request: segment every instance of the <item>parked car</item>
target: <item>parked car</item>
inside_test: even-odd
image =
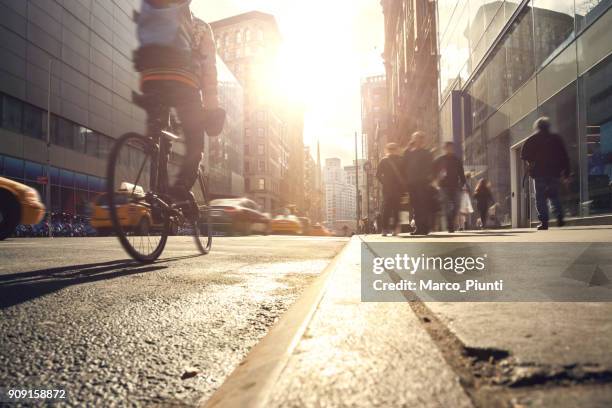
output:
[[[17,225],[22,224],[30,225],[39,223],[42,219],[45,213],[45,207],[41,201],[38,192],[34,189],[28,186],[9,179],[0,177],[0,240],[4,240],[15,232]]]
[[[271,225],[271,229],[273,233],[286,234],[290,234],[303,235],[303,227],[301,222],[299,218],[293,215],[279,215],[272,220]]]
[[[266,235],[270,233],[270,217],[262,212],[260,206],[253,201],[247,198],[229,198],[225,199],[216,199],[211,201],[210,206],[210,216],[214,232],[226,232],[233,235],[249,235],[255,233],[260,233]]]
[[[118,206],[117,211],[120,223],[123,228],[145,235],[157,228],[161,228],[161,224],[156,224],[153,219],[151,209],[149,205],[143,202],[136,202],[129,197],[134,194],[138,195],[142,188],[138,189],[133,193],[130,188],[122,186],[115,194],[115,201]],[[102,194],[96,198],[92,204],[92,209],[91,226],[97,230],[99,234],[104,235],[111,233],[113,228],[108,207],[108,194]]]
[[[333,235],[328,229],[321,225],[317,224],[316,224],[312,226],[311,227],[309,235],[314,236],[333,236]]]

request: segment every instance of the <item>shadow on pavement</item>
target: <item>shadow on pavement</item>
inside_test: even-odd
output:
[[[189,256],[169,258],[160,260],[153,264],[141,264],[131,260],[111,261],[79,265],[72,265],[11,274],[0,275],[0,309],[16,305],[54,292],[70,286],[110,279],[169,268],[162,263],[196,257],[201,255],[189,255]]]

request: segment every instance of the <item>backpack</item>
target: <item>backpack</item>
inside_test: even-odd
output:
[[[193,32],[191,11],[189,7],[192,0],[185,0],[170,4],[164,7],[157,7],[153,5],[147,0],[142,0],[141,9],[136,19],[139,44],[142,48],[150,46],[168,47],[180,52],[191,53]]]

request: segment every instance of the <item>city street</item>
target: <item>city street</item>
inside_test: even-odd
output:
[[[281,236],[216,239],[212,251],[208,256],[198,256],[191,237],[171,237],[167,249],[157,263],[144,266],[130,262],[115,238],[11,239],[0,244],[0,383],[3,387],[52,388],[66,389],[68,404],[75,406],[146,405],[193,405],[211,395],[278,318],[346,243],[346,239]]]

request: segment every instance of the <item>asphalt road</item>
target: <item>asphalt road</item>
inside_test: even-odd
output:
[[[144,266],[129,262],[114,238],[14,239],[0,243],[0,387],[66,389],[67,405],[78,406],[148,405],[191,406],[212,393],[297,297],[302,289],[323,270],[330,260],[347,243],[343,238],[269,237],[216,238],[211,254],[198,257],[190,237],[172,237],[160,261]]]

